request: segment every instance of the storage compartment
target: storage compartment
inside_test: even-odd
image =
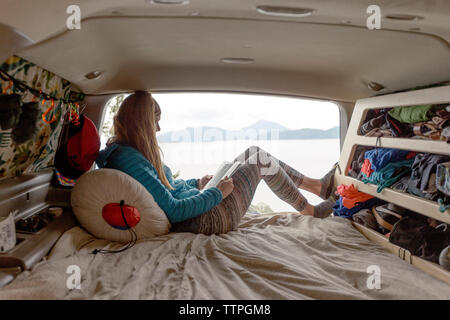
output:
[[[450,147],[447,136],[442,135],[443,131],[449,129],[449,121],[445,119],[446,115],[442,113],[442,129],[439,134],[426,134],[426,128],[430,129],[426,122],[433,121],[432,117],[436,115],[435,108],[447,111],[450,104],[450,85],[438,87],[375,97],[357,101],[342,149],[338,169],[335,176],[335,184],[353,185],[360,191],[421,215],[426,219],[431,218],[430,222],[436,224],[445,223],[450,225],[450,208],[439,202],[440,197],[421,196],[417,193],[412,193],[397,185],[392,184],[384,187],[367,181],[363,182],[364,177],[361,172],[365,152],[379,148],[402,150],[407,154],[411,151],[421,154],[428,154],[450,156]],[[437,264],[413,255],[405,249],[390,242],[387,237],[377,230],[373,230],[362,225],[354,222],[354,226],[369,239],[380,244],[389,251],[426,272],[450,284],[450,273]],[[392,110],[398,115],[400,106],[419,106],[427,105],[424,109],[429,108],[427,112],[421,112],[428,117],[420,120],[429,120],[412,123],[400,122],[405,130],[397,130],[400,134],[393,132],[386,123],[386,118],[392,117]],[[378,113],[379,119],[374,121],[379,127],[370,134],[366,135],[372,128],[361,128]],[[445,189],[446,170],[444,166],[440,184],[435,184],[435,187],[440,186],[439,192]],[[403,179],[408,181],[408,172],[404,173]],[[423,124],[422,132],[418,131]]]
[[[448,142],[450,141],[450,102],[443,104],[427,104],[376,109],[369,109],[364,112],[363,120],[358,130],[358,135],[362,136],[371,137],[409,138],[413,139],[434,140]]]
[[[353,145],[351,151],[348,164],[341,176],[337,180],[342,181],[343,184],[354,184],[358,190],[372,195],[386,201],[395,203],[405,208],[446,223],[450,223],[449,197],[441,192],[438,188],[437,178],[437,170],[438,164],[444,164],[450,161],[450,156],[443,154],[420,152],[416,150],[407,150],[382,148],[371,146]],[[391,163],[390,169],[385,166],[383,174],[392,174],[392,178],[383,180],[383,176],[378,171],[376,180],[367,176],[367,169],[372,171],[370,161],[364,157],[368,153],[373,153],[378,148],[381,154],[383,150],[391,150],[398,151],[404,157]],[[437,161],[434,166],[430,166],[426,168],[425,172],[428,176],[428,180],[420,176],[425,173],[420,171],[420,159],[425,165],[427,159]],[[425,192],[421,191],[419,184],[421,178],[426,189]],[[418,175],[412,179],[414,179],[413,183],[409,183],[412,174]],[[373,180],[379,182],[375,184]],[[396,162],[399,166],[396,168]]]
[[[380,233],[355,222],[352,222],[356,229],[358,229],[366,238],[383,246],[387,250],[401,259],[409,263],[414,265],[418,268],[445,282],[450,285],[450,272],[446,270],[439,265],[435,263],[420,258],[411,254],[411,252],[405,249],[390,242],[387,237]]]
[[[409,263],[417,262],[424,268],[429,267],[443,280],[450,284],[450,270],[448,270],[448,258],[445,253],[450,245],[450,226],[437,220],[429,218],[421,214],[358,191],[354,187],[340,185],[337,192],[341,195],[334,208],[334,215],[351,220],[355,227],[371,240],[380,244],[388,250]]]
[[[45,211],[34,215],[30,216],[32,217],[25,218],[18,220],[15,224],[16,228],[16,232],[22,233],[33,234],[37,233],[48,225],[55,217]]]
[[[386,188],[405,193],[423,199],[434,201],[439,207],[441,213],[445,212],[445,209],[449,202],[450,197],[442,192],[444,182],[438,183],[438,174],[441,179],[445,179],[445,166],[450,160],[450,156],[446,155],[426,153],[409,150],[392,149],[362,146],[356,145],[353,149],[353,155],[349,166],[346,170],[346,175],[359,180],[366,184],[370,183],[377,186],[376,192],[379,194]]]
[[[46,218],[45,222],[40,222],[36,231],[25,232],[21,230],[16,230],[16,246],[5,253],[0,253],[0,269],[5,268],[20,267],[22,271],[27,270],[31,268],[44,257],[45,257],[58,239],[64,232],[77,224],[71,209],[67,208],[60,216],[55,216],[50,219],[47,210],[40,212],[17,222],[21,225],[21,221],[43,221],[44,217]]]

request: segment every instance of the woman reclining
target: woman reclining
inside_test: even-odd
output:
[[[226,177],[217,186],[200,192],[212,176],[208,175],[200,179],[174,180],[170,169],[162,163],[156,133],[160,130],[159,123],[161,112],[159,106],[148,92],[139,91],[125,98],[114,120],[114,136],[109,140],[105,149],[101,151],[96,161],[99,168],[111,168],[123,171],[141,183],[152,195],[159,206],[166,214],[172,226],[172,231],[211,234],[225,233],[236,229],[243,215],[247,212],[259,183],[262,179],[278,197],[289,204],[301,214],[322,218],[329,215],[334,202],[332,198],[334,189],[333,184],[334,168],[321,179],[314,179],[307,177],[258,147],[252,147],[246,150],[234,160],[242,163],[231,178]],[[298,188],[311,192],[326,200],[316,206],[310,205]]]

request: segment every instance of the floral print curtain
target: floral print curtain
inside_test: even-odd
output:
[[[30,62],[16,56],[12,56],[0,65],[0,69],[13,78],[20,81],[26,85],[55,99],[46,99],[42,96],[37,95],[29,90],[20,90],[18,86],[14,86],[10,80],[3,74],[0,78],[0,95],[20,94],[23,104],[30,102],[38,102],[35,132],[29,140],[19,143],[13,139],[12,128],[8,129],[0,128],[0,179],[7,177],[18,176],[24,173],[36,172],[52,166],[64,120],[64,116],[71,106],[67,101],[82,100],[85,96],[69,82],[50,72],[41,68]],[[46,119],[50,119],[53,121],[44,121],[42,114]]]

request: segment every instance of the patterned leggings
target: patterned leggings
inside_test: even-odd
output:
[[[247,211],[253,198],[259,182],[263,179],[274,193],[281,199],[291,205],[300,212],[305,208],[307,201],[298,188],[302,183],[304,176],[294,169],[258,147],[251,147],[243,153],[233,160],[243,163],[236,172],[232,176],[234,187],[233,191],[222,201],[217,206],[197,217],[178,223],[173,223],[171,231],[178,232],[186,232],[199,233],[208,235],[225,233],[236,229],[241,219]]]

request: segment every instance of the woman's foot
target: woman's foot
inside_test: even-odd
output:
[[[314,217],[322,219],[327,217],[331,214],[336,203],[336,201],[331,198],[330,198],[326,200],[313,207],[314,208],[313,215]]]
[[[314,206],[313,206],[308,203],[305,207],[300,213],[303,215],[314,216],[312,217],[320,218],[322,219],[327,217],[331,214],[333,210],[332,210],[335,205],[336,201],[331,198],[330,198]]]
[[[308,203],[305,207],[305,208],[299,213],[303,215],[314,216],[314,206],[313,206]]]
[[[334,177],[336,169],[336,165],[334,165],[332,169],[323,177],[319,180],[320,182],[321,187],[319,195],[319,197],[325,200],[333,196],[333,200],[335,193],[336,189],[334,185]]]

